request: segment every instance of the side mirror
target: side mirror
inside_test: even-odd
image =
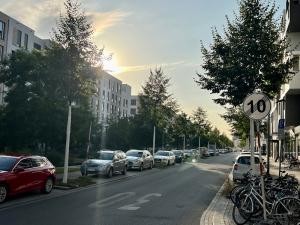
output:
[[[24,168],[20,166],[17,166],[14,170],[15,173],[23,172],[24,170]]]

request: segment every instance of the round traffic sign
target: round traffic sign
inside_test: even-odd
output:
[[[266,95],[262,93],[253,93],[245,98],[243,104],[243,110],[246,115],[250,118],[254,120],[260,120],[264,118],[270,113],[271,107],[271,102],[267,95]]]

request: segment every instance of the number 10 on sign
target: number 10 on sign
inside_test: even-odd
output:
[[[264,118],[270,113],[271,107],[271,102],[267,96],[265,94],[261,93],[255,93],[248,96],[244,99],[243,106],[243,110],[246,115],[251,119],[256,120],[260,120]]]

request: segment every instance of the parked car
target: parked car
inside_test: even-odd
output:
[[[117,150],[115,151],[105,150],[103,151],[99,151],[98,153],[98,157],[94,159],[89,159],[83,162],[81,166],[81,172],[82,176],[86,176],[90,174],[100,175],[104,175],[108,177],[109,178],[113,176],[113,174],[117,173],[121,173],[125,175],[127,171],[127,161],[126,154],[122,151]]]
[[[171,151],[159,151],[154,155],[154,159],[155,165],[161,165],[165,166],[170,165],[174,165],[175,163],[175,156],[173,152]]]
[[[204,157],[209,157],[210,155],[208,151],[207,147],[200,147],[201,156]]]
[[[10,196],[25,192],[36,190],[40,190],[47,194],[51,192],[56,179],[55,172],[55,168],[52,164],[47,158],[39,156],[12,156],[0,155],[0,203],[4,202],[8,196]]]
[[[234,162],[232,173],[233,177],[233,181],[237,181],[243,179],[245,174],[251,169],[251,156],[248,154],[241,154],[237,156]],[[256,154],[254,157],[255,169],[256,170],[252,171],[253,174],[258,175],[260,174],[260,163],[259,158]],[[265,168],[262,169],[265,171]]]
[[[208,149],[208,152],[210,156],[214,156],[219,155],[219,151],[216,149]]]
[[[194,153],[193,150],[187,149],[182,151],[184,152],[185,155],[185,158],[193,158],[194,157]]]
[[[178,163],[182,163],[184,159],[184,154],[182,150],[172,150],[173,154],[174,152],[175,158],[175,162]]]
[[[128,162],[128,169],[137,169],[140,171],[147,168],[152,169],[154,164],[154,160],[153,157],[149,151],[145,150],[130,150],[126,152],[126,154]]]

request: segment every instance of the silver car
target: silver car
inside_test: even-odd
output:
[[[154,164],[154,162],[153,157],[149,151],[145,150],[130,150],[126,152],[126,154],[128,162],[128,169],[137,169],[140,171],[147,168],[148,169],[152,169]]]
[[[102,175],[104,175],[110,178],[114,174],[119,172],[125,175],[127,171],[127,163],[126,154],[122,151],[116,150],[118,151],[112,151],[104,150],[106,151],[102,151],[98,152],[98,157],[94,159],[89,159],[83,162],[81,166],[81,174],[84,176],[91,174]]]
[[[169,165],[175,165],[175,156],[173,152],[169,151],[158,151],[154,156],[154,161],[156,165],[168,166]]]

